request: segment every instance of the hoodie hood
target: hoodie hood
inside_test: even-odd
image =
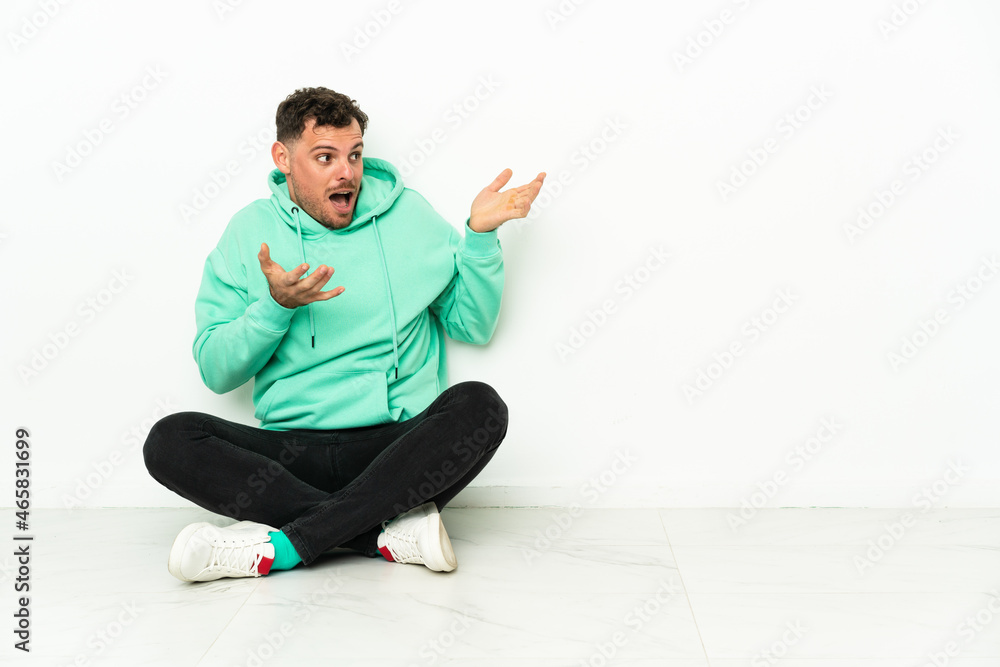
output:
[[[393,356],[395,371],[397,378],[399,363],[398,342],[391,286],[382,245],[376,222],[379,215],[388,210],[403,191],[402,181],[398,170],[388,162],[373,158],[362,158],[364,171],[352,221],[348,226],[342,229],[330,229],[314,219],[289,197],[286,175],[276,168],[270,173],[268,181],[272,194],[271,201],[281,219],[296,231],[299,243],[300,260],[304,265],[309,263],[304,241],[320,239],[329,234],[351,234],[370,225],[376,240],[388,300],[387,304],[393,344]],[[315,319],[312,302],[306,306],[309,317],[311,346],[315,349]]]
[[[400,172],[390,163],[381,159],[362,157],[364,171],[352,221],[347,227],[337,230],[331,229],[318,222],[291,200],[289,195],[286,175],[276,168],[268,175],[268,185],[272,193],[271,201],[280,218],[293,229],[297,229],[296,214],[302,237],[306,239],[319,238],[329,233],[338,234],[346,234],[353,233],[367,225],[376,217],[388,210],[403,191],[403,185]]]

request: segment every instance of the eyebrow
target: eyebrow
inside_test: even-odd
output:
[[[314,152],[318,150],[326,150],[334,152],[339,152],[338,148],[334,146],[330,145],[320,145],[315,147],[309,152]],[[349,152],[355,150],[359,148],[363,148],[363,142],[359,141],[353,146],[351,148]]]

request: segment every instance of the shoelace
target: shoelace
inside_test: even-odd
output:
[[[208,569],[219,567],[246,573],[257,574],[259,566],[263,558],[263,553],[254,548],[254,544],[237,543],[230,546],[225,546],[232,540],[222,539],[222,546],[213,547],[212,558]]]
[[[423,563],[417,544],[417,539],[415,534],[412,530],[405,532],[399,529],[386,528],[384,523],[383,526],[387,538],[386,545],[393,557],[394,561],[401,563],[407,563],[415,560],[418,562]]]

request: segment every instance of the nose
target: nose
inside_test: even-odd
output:
[[[354,175],[354,170],[347,160],[340,160],[335,169],[335,176],[340,180],[352,180]]]

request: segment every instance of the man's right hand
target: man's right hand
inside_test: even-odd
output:
[[[295,308],[316,301],[329,300],[344,292],[345,288],[341,286],[326,292],[321,291],[334,273],[333,267],[321,265],[309,277],[301,279],[308,269],[308,264],[302,264],[290,272],[286,272],[282,267],[270,258],[269,249],[266,243],[262,243],[258,258],[263,272],[268,282],[272,298],[280,305],[286,308]]]

